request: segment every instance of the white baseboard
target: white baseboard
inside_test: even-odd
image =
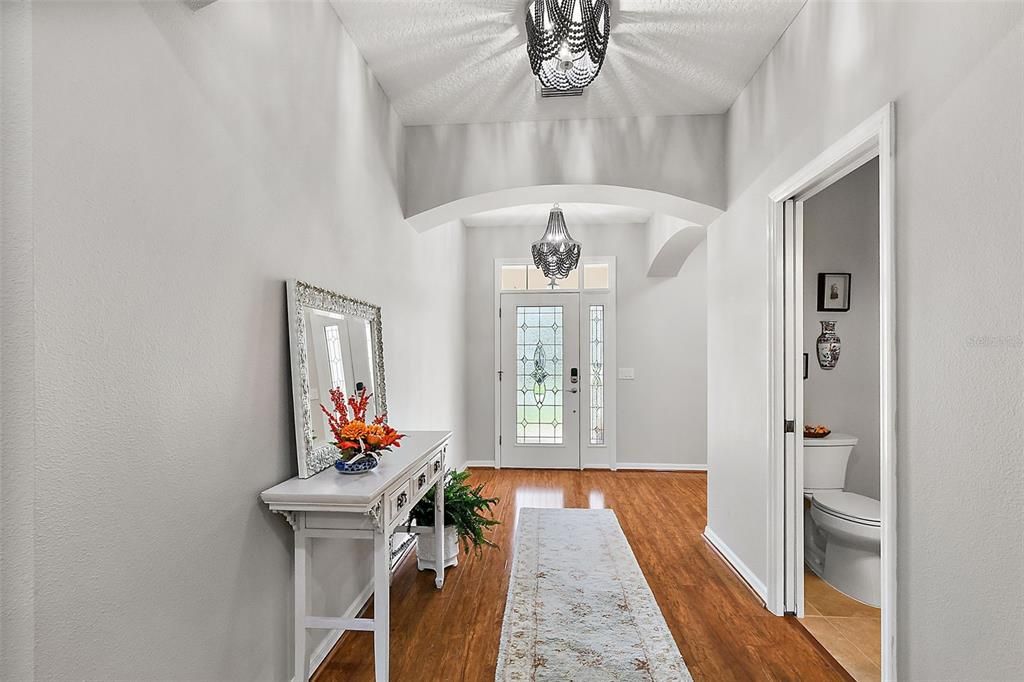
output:
[[[715,534],[709,527],[705,527],[703,536],[708,542],[722,557],[726,562],[764,603],[767,603],[767,591],[766,586],[724,541]]]
[[[610,465],[605,463],[584,464],[584,470],[596,469],[603,470],[639,470],[662,471],[707,471],[707,464],[650,463],[618,462]],[[495,462],[491,460],[474,460],[465,462],[465,468],[495,468]]]
[[[688,464],[666,463],[645,463],[623,462],[619,461],[612,467],[619,470],[640,470],[663,471],[707,471],[707,464]]]
[[[341,629],[335,629],[327,632],[319,644],[310,655],[309,664],[309,669],[311,677],[331,652],[345,631]],[[372,578],[366,586],[344,612],[341,618],[356,618],[373,594],[373,583]],[[296,682],[294,676],[290,682]]]

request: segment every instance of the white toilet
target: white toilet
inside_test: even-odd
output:
[[[804,438],[804,494],[810,503],[805,512],[805,562],[809,568],[838,590],[860,601],[875,607],[880,607],[881,568],[880,553],[880,504],[877,500],[844,490],[847,462],[857,440],[855,436],[833,433],[823,439]]]

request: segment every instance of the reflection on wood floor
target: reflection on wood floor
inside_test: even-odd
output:
[[[727,565],[705,542],[701,535],[706,524],[706,474],[700,473],[510,470],[474,469],[472,479],[486,484],[486,494],[502,498],[496,514],[503,523],[494,535],[500,547],[477,556],[460,556],[459,566],[449,571],[443,591],[435,591],[432,572],[417,573],[414,560],[408,560],[399,568],[392,585],[391,679],[397,682],[444,681],[486,682],[493,681],[510,571],[515,520],[519,507],[613,508],[686,662],[696,680],[841,680],[850,678],[795,620],[772,616]],[[315,675],[320,682],[373,681],[372,633],[348,632]]]

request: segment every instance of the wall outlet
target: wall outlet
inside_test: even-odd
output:
[[[635,380],[635,369],[633,368],[624,367],[618,369],[618,380]]]

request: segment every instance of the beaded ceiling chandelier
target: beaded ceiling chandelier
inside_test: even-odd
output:
[[[544,87],[561,91],[580,90],[590,84],[600,71],[606,53],[610,28],[608,0],[530,0],[526,16],[527,49],[533,71]]]
[[[557,287],[557,279],[565,279],[570,272],[578,266],[581,250],[581,244],[573,239],[567,230],[562,211],[556,202],[550,212],[547,227],[543,236],[532,244],[532,253],[535,266],[542,270],[543,274],[550,279],[551,288]]]

